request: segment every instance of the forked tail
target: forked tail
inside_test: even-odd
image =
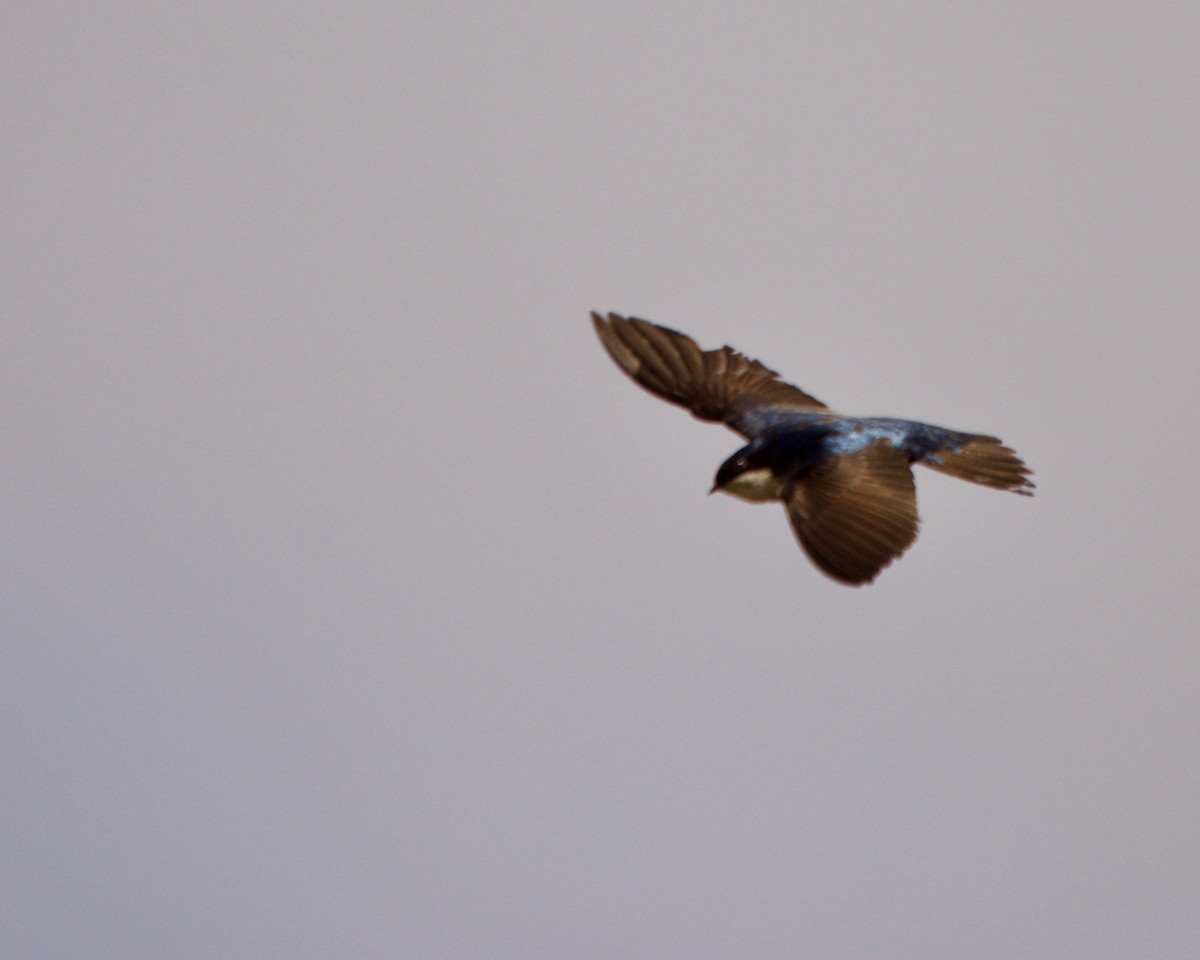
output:
[[[961,441],[961,445],[947,444],[919,460],[927,467],[964,480],[1024,495],[1031,495],[1035,485],[1029,478],[1031,471],[1017,455],[997,438],[982,435],[958,434],[955,439]]]

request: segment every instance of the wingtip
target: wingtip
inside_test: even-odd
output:
[[[592,310],[590,314],[593,326],[597,333],[604,339],[612,333],[615,329],[619,329],[620,325],[625,322],[625,318],[615,313],[609,312],[605,314]]]

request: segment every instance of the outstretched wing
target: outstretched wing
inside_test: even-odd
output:
[[[869,584],[882,569],[902,554],[915,540],[919,523],[913,478],[906,454],[892,447],[888,441],[880,440],[859,452],[826,459],[783,491],[790,522],[803,549],[818,567],[834,579],[853,585]]]
[[[636,318],[626,318],[610,313],[605,319],[593,312],[592,317],[599,338],[614,361],[636,382],[659,397],[689,409],[697,419],[724,423],[748,438],[758,431],[752,411],[767,405],[814,411],[826,410],[825,405],[798,388],[778,379],[778,374],[730,347],[704,351],[688,335]]]

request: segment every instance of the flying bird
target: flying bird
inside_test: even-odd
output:
[[[919,522],[911,464],[917,463],[964,480],[1024,495],[1032,495],[1031,472],[1014,451],[995,438],[897,418],[843,416],[797,387],[780,380],[776,372],[728,346],[704,351],[687,335],[639,318],[591,314],[600,341],[619,368],[649,392],[687,409],[699,420],[723,423],[749,442],[719,466],[712,489],[752,502],[782,501],[799,543],[818,568],[837,581],[853,586],[869,583],[915,541]]]

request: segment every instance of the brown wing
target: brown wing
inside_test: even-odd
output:
[[[906,455],[882,439],[859,453],[829,458],[784,493],[790,521],[800,543],[813,562],[832,578],[851,585],[869,583],[887,565],[902,554],[915,540],[919,523],[913,478]]]
[[[610,313],[606,319],[593,312],[591,316],[600,340],[614,361],[636,382],[659,397],[687,408],[700,420],[723,422],[749,438],[754,432],[749,410],[764,405],[786,406],[811,410],[825,410],[825,405],[798,388],[778,379],[778,374],[730,347],[704,351],[688,335],[636,318],[626,318]]]

